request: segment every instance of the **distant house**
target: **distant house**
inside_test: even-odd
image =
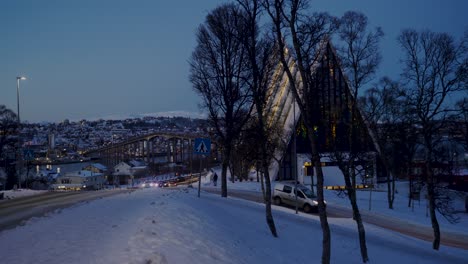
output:
[[[106,181],[105,177],[103,173],[97,173],[90,171],[84,170],[80,170],[82,171],[71,172],[58,176],[55,183],[51,187],[56,190],[81,190],[86,189],[95,190],[102,189]]]
[[[467,192],[468,190],[468,169],[464,168],[459,170],[454,171],[452,176],[449,180],[449,187],[455,190],[457,190]]]
[[[38,178],[47,178],[51,175],[54,174],[58,174],[58,172],[54,170],[54,171],[47,169],[42,169],[38,171],[37,171],[35,176]]]
[[[44,170],[40,170],[36,173],[35,177],[35,181],[31,184],[34,185],[30,188],[35,189],[41,189],[46,188],[46,186],[42,186],[42,184],[53,184],[57,182],[57,179],[61,174],[56,171],[48,170],[50,169],[46,169]],[[41,182],[41,184],[38,183]]]
[[[132,130],[120,128],[115,128],[111,130],[111,134],[114,135],[128,135],[131,131]]]
[[[104,165],[100,163],[93,163],[83,168],[83,170],[91,171],[95,173],[100,173],[107,174],[108,172],[108,168]]]
[[[147,164],[141,161],[136,160],[132,160],[128,162],[121,162],[114,167],[114,171],[113,176],[115,177],[114,180],[114,184],[118,183],[119,184],[123,185],[127,184],[131,184],[133,179],[135,178],[139,178],[144,176],[147,174],[148,168]]]

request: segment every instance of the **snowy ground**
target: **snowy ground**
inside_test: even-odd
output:
[[[45,190],[38,190],[22,189],[18,189],[16,190],[7,190],[9,191],[0,190],[0,193],[4,193],[4,198],[5,200],[17,198],[26,196],[35,195],[46,192]],[[1,203],[1,199],[0,201]]]
[[[413,201],[412,207],[408,207],[408,202],[409,184],[405,181],[396,183],[397,194],[395,194],[394,209],[388,209],[387,195],[386,191],[386,185],[379,186],[380,190],[374,191],[372,193],[367,190],[357,191],[359,209],[363,213],[370,213],[397,218],[409,223],[420,224],[431,228],[431,224],[427,209],[428,205],[426,201],[422,192],[420,201]],[[447,231],[461,233],[468,235],[468,215],[465,211],[465,205],[464,205],[466,193],[464,194],[459,192],[453,196],[454,200],[452,204],[456,213],[455,215],[458,219],[457,223],[451,223],[436,211],[440,227],[442,232]],[[349,199],[341,194],[337,191],[325,190],[325,198],[328,204],[350,208]],[[261,192],[261,185],[255,181],[251,182],[233,182],[228,181],[228,189],[240,189],[252,191]],[[207,178],[203,181],[205,186],[213,187],[209,180],[210,174],[208,174]],[[217,188],[221,188],[219,182]],[[219,176],[221,171],[217,171]]]
[[[44,217],[31,219],[22,226],[0,233],[0,249],[1,263],[269,263],[319,263],[321,254],[321,230],[318,216],[302,214],[297,215],[290,209],[275,206],[273,213],[280,238],[272,238],[265,222],[264,205],[233,198],[222,198],[217,195],[202,192],[201,198],[197,198],[197,190],[189,188],[170,189],[156,188],[146,188],[127,194],[114,196],[76,205],[70,208],[59,210]],[[370,225],[366,225],[366,232],[371,263],[465,263],[468,258],[468,251],[442,246],[440,251],[433,251],[429,243]],[[360,263],[359,247],[354,222],[350,219],[330,219],[332,238],[332,263]],[[258,183],[230,183],[231,188],[259,190]],[[327,193],[329,202],[346,204],[346,200],[339,198],[333,193]],[[373,202],[373,210],[380,212],[378,208],[380,202]],[[465,221],[460,231],[468,232]],[[205,187],[209,182],[205,181]]]

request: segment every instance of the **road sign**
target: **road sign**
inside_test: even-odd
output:
[[[34,158],[34,153],[32,149],[23,149],[23,159],[29,161],[33,160]]]
[[[211,140],[208,138],[196,138],[194,142],[194,153],[197,154],[210,154],[211,148]]]

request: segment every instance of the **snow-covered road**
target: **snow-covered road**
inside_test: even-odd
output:
[[[51,211],[62,208],[68,207],[76,203],[84,201],[89,201],[121,193],[131,192],[133,190],[121,189],[110,189],[110,190],[74,192],[45,192],[35,195],[26,196],[10,200],[1,201],[0,206],[0,231],[9,228],[15,227],[23,221],[35,216],[41,216]]]
[[[176,189],[143,189],[130,193],[118,195],[80,204],[50,214],[45,217],[31,219],[26,225],[0,232],[0,246],[1,263],[181,263],[310,263],[319,262],[321,251],[321,231],[318,216],[302,214],[296,215],[289,209],[278,207],[273,211],[280,238],[273,238],[265,222],[264,205],[234,198],[222,198],[217,195],[203,193],[201,198],[197,198],[196,189],[178,188]],[[465,263],[468,258],[468,251],[444,247],[439,251],[432,251],[430,243],[408,237],[370,225],[366,229],[369,253],[372,263]],[[359,249],[354,221],[348,219],[330,219],[332,234],[332,263],[360,263]]]

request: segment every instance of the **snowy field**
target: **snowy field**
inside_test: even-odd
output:
[[[202,192],[201,198],[197,198],[197,189],[181,187],[177,189],[147,188],[130,193],[79,204],[69,208],[56,211],[43,217],[31,219],[22,226],[0,233],[0,249],[1,263],[186,263],[319,263],[321,255],[321,232],[319,217],[301,213],[296,215],[293,210],[274,206],[274,217],[280,238],[273,238],[265,222],[264,205],[233,198],[222,198],[217,195]],[[430,243],[366,224],[366,232],[371,263],[467,263],[468,251],[442,246],[439,251],[433,251]],[[355,222],[350,219],[330,219],[332,238],[332,263],[361,263],[355,226]],[[259,190],[258,183],[230,183],[230,188],[253,190]],[[329,202],[346,204],[347,200],[339,198],[333,193],[327,191],[327,198]],[[385,209],[379,207],[378,196],[375,192],[373,210],[380,213]],[[465,217],[464,227],[459,227],[460,231],[467,232]],[[365,193],[362,201],[367,202]],[[204,187],[210,184],[206,180]]]

